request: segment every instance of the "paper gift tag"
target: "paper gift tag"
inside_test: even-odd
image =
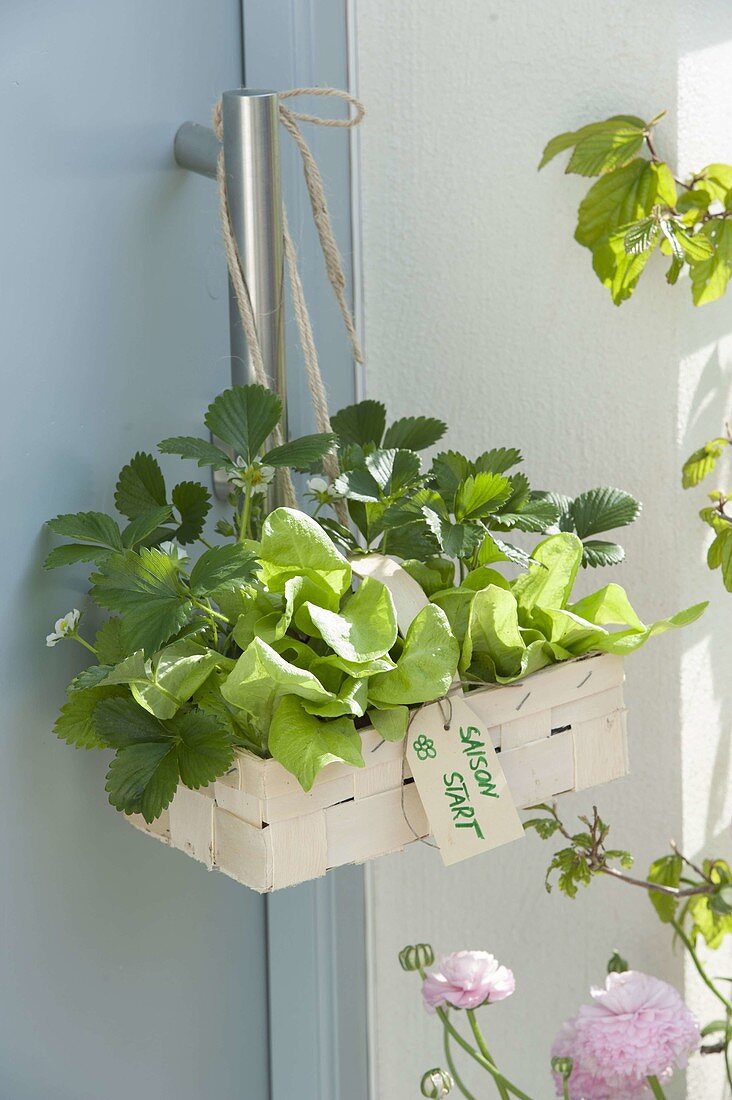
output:
[[[414,716],[408,734],[407,757],[432,833],[439,847],[444,863],[450,865],[522,837],[524,831],[487,728],[460,695],[425,707]]]

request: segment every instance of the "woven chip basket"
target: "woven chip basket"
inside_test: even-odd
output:
[[[361,863],[402,849],[430,832],[417,789],[403,760],[403,744],[383,742],[371,727],[362,732],[365,769],[338,764],[328,765],[317,777],[310,793],[303,792],[296,779],[274,760],[262,760],[242,750],[232,771],[206,788],[196,792],[180,786],[168,810],[150,826],[139,815],[127,818],[135,827],[262,894],[325,875],[329,869],[352,863]],[[467,701],[489,729],[516,806],[524,807],[565,793],[603,784],[628,774],[622,657],[597,655],[554,665],[516,683],[471,690]]]

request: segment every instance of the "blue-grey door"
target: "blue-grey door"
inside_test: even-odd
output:
[[[44,647],[50,621],[85,600],[83,571],[43,575],[39,566],[50,543],[42,523],[60,510],[111,509],[115,474],[133,452],[171,434],[198,430],[204,405],[229,381],[227,295],[213,184],[174,168],[172,135],[185,118],[205,122],[220,90],[246,82],[275,87],[346,81],[345,3],[340,0],[246,0],[244,13],[238,0],[66,0],[5,0],[0,11],[0,126],[5,154],[0,183],[0,330],[3,350],[0,416],[0,502],[5,540],[0,605],[0,784],[2,952],[0,956],[0,1096],[15,1100],[126,1100],[131,1096],[197,1100],[204,1095],[251,1100],[361,1100],[366,1090],[362,878],[355,869],[267,900],[132,831],[105,803],[103,758],[61,746],[49,732],[65,686],[80,662],[70,647]],[[322,277],[297,180],[299,171],[289,150],[285,155],[285,180],[326,375],[336,405],[354,399],[353,370]],[[349,159],[343,136],[316,135],[344,252],[350,252]],[[309,414],[295,354],[290,397],[294,430],[302,430]]]
[[[4,535],[0,635],[2,938],[0,970],[0,1096],[9,1100],[199,1100],[203,1096],[264,1100],[269,1094],[265,904],[261,897],[134,832],[105,802],[103,755],[73,751],[55,740],[50,731],[65,685],[81,662],[71,646],[45,649],[47,624],[73,606],[83,607],[84,570],[43,575],[39,566],[50,543],[42,523],[60,510],[111,509],[115,474],[131,454],[176,431],[198,429],[204,406],[229,378],[227,296],[213,185],[177,170],[170,155],[175,128],[187,117],[205,122],[220,90],[242,82],[239,0],[65,0],[5,0],[0,7],[0,128],[5,152],[0,176],[2,373],[0,489]]]

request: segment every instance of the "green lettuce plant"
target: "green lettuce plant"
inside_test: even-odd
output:
[[[139,452],[119,474],[114,500],[121,518],[94,511],[58,516],[48,526],[69,541],[50,551],[45,567],[91,563],[90,599],[109,616],[92,635],[81,634],[78,608],[57,621],[48,646],[70,637],[92,654],[96,661],[73,679],[54,731],[76,747],[114,750],[105,788],[114,807],[153,820],[169,803],[179,782],[196,789],[229,770],[237,747],[280,761],[308,791],[321,768],[334,761],[363,767],[359,727],[373,725],[385,739],[400,740],[406,733],[410,709],[446,694],[459,670],[464,682],[508,683],[549,663],[599,651],[630,652],[655,633],[693,621],[702,605],[650,626],[641,623],[620,587],[612,585],[572,603],[572,589],[579,567],[595,555],[589,535],[634,518],[638,503],[616,490],[598,490],[569,502],[531,493],[523,475],[488,472],[487,465],[508,469],[518,461],[518,452],[494,451],[473,465],[453,452],[440,456],[423,475],[416,447],[428,446],[445,428],[439,421],[410,417],[386,429],[374,425],[377,402],[353,407],[334,417],[335,433],[307,436],[275,447],[268,445],[282,415],[279,399],[258,385],[225,390],[207,409],[205,423],[222,447],[203,438],[173,437],[159,443],[159,450],[223,472],[229,483],[231,516],[216,523],[217,544],[203,535],[210,493],[197,482],[179,482],[169,493],[154,455]],[[350,558],[365,551],[348,527],[286,507],[268,513],[267,488],[279,469],[315,470],[337,440],[344,471],[334,484],[316,478],[310,483],[318,514],[324,505],[345,499],[363,538],[364,527],[382,551],[418,554],[403,562],[430,600],[400,637],[392,595],[372,577],[354,585]],[[541,541],[530,557],[499,541],[494,531],[519,525],[526,530],[552,523],[569,527]],[[526,563],[518,577],[508,581],[493,565],[503,561]],[[444,471],[450,466],[459,474],[449,489]],[[368,495],[371,477],[381,499],[358,499]],[[465,531],[471,531],[472,549],[461,552]],[[352,426],[373,417],[361,434]]]
[[[458,586],[445,587],[431,594],[431,601],[444,610],[460,648],[459,670],[466,681],[508,684],[549,664],[598,652],[630,654],[653,636],[690,623],[699,617],[706,606],[705,602],[648,625],[640,620],[622,587],[613,582],[578,600],[573,600],[573,589],[583,556],[582,540],[568,531],[548,536],[533,550],[528,569],[510,581],[491,566],[481,566],[467,573]]]
[[[708,494],[710,504],[700,510],[699,514],[701,519],[713,532],[714,536],[707,553],[707,562],[711,570],[720,569],[724,586],[728,591],[732,591],[732,517],[728,510],[732,495],[722,490],[714,490]],[[732,444],[732,436],[728,427],[727,434],[709,441],[693,453],[684,464],[682,472],[682,484],[685,489],[694,488],[710,475],[716,468],[718,461]]]
[[[54,732],[76,747],[114,750],[105,788],[115,808],[153,820],[168,805],[179,782],[196,789],[229,770],[237,746],[279,760],[308,790],[320,768],[335,760],[363,767],[357,724],[373,722],[389,737],[404,735],[407,707],[444,695],[456,672],[458,648],[443,611],[431,604],[418,615],[404,638],[399,637],[392,596],[380,582],[368,578],[353,592],[351,566],[316,521],[295,509],[280,508],[267,515],[265,490],[274,469],[309,467],[333,445],[331,435],[308,436],[272,449],[266,445],[282,414],[278,399],[259,386],[229,389],[210,405],[205,421],[213,434],[236,453],[235,459],[203,438],[179,437],[162,441],[160,449],[226,472],[231,488],[232,519],[218,522],[216,530],[226,541],[212,546],[202,532],[211,497],[202,485],[183,481],[168,494],[162,472],[154,456],[139,452],[120,473],[114,500],[126,523],[99,512],[57,516],[48,526],[69,541],[51,551],[45,567],[91,562],[90,595],[98,607],[112,614],[91,637],[82,636],[78,609],[58,621],[46,641],[51,647],[66,637],[78,641],[96,660],[71,682]],[[204,550],[192,563],[184,546],[200,543]]]
[[[693,303],[700,306],[723,296],[732,273],[732,209],[732,165],[712,163],[682,180],[657,153],[654,133],[665,111],[647,122],[633,115],[617,115],[556,136],[547,143],[539,165],[540,169],[562,152],[572,150],[565,171],[587,177],[599,177],[580,204],[575,239],[591,252],[594,271],[618,306],[631,296],[653,252],[658,250],[670,259],[666,282],[676,284],[683,270],[688,272]]]
[[[438,453],[427,468],[423,466],[419,452],[439,442],[447,427],[441,420],[425,417],[405,417],[387,426],[386,408],[379,401],[367,400],[341,410],[332,419],[341,474],[332,484],[320,477],[310,483],[320,522],[348,553],[377,550],[404,559],[423,582],[437,588],[451,581],[456,560],[462,572],[498,562],[511,562],[526,568],[529,560],[527,552],[502,537],[516,531],[540,535],[554,528],[578,534],[583,544],[582,566],[614,565],[624,559],[624,551],[617,543],[595,537],[635,521],[641,506],[629,493],[607,487],[590,490],[573,499],[560,493],[533,490],[525,473],[515,469],[523,462],[519,449],[512,447],[493,448],[472,459],[453,450]],[[331,518],[321,516],[322,508],[344,502],[357,535]]]

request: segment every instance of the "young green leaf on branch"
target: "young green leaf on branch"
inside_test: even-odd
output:
[[[699,515],[703,523],[710,527],[715,535],[707,551],[707,562],[710,569],[720,569],[723,583],[727,591],[732,591],[732,515],[729,511],[729,505],[732,500],[732,494],[718,489],[707,494],[710,504],[700,510]],[[693,488],[715,471],[718,461],[732,444],[732,437],[728,426],[726,435],[710,440],[692,454],[684,464],[682,474],[682,484],[684,489]]]
[[[599,177],[580,204],[575,239],[591,252],[594,271],[618,306],[632,295],[654,251],[659,251],[671,260],[665,279],[674,285],[683,271],[688,272],[694,305],[703,305],[723,296],[732,273],[732,175],[731,165],[712,163],[682,180],[658,154],[655,142],[655,127],[665,115],[664,111],[647,122],[633,115],[616,115],[557,136],[548,142],[539,165],[539,170],[560,154],[572,149],[565,171],[587,177]]]

